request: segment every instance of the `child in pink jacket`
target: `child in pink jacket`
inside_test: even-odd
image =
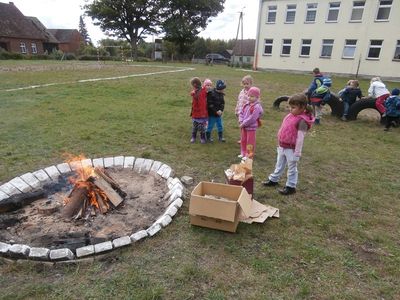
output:
[[[312,108],[307,105],[308,100],[305,94],[295,94],[290,97],[288,103],[290,107],[290,112],[283,120],[277,135],[278,137],[277,160],[274,172],[270,174],[267,181],[263,182],[263,186],[276,186],[287,165],[288,166],[286,186],[278,192],[285,195],[295,194],[298,180],[298,172],[297,165],[302,153],[302,150],[305,134],[311,127],[315,120],[312,114]]]
[[[256,131],[260,124],[260,119],[264,112],[260,100],[260,89],[256,87],[251,87],[248,91],[248,102],[244,104],[239,114],[239,125],[241,129],[241,154],[238,156],[241,158],[247,157],[248,158],[252,158],[254,157],[256,142]]]

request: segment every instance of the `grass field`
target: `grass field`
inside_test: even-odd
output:
[[[311,75],[264,72],[253,72],[255,85],[261,88],[265,114],[262,126],[257,133],[257,147],[254,165],[255,199],[280,209],[280,219],[268,219],[264,224],[240,224],[235,234],[190,226],[188,213],[189,197],[170,225],[154,237],[91,262],[50,266],[45,264],[0,262],[0,299],[345,299],[400,299],[400,267],[400,188],[399,165],[400,127],[386,133],[376,119],[363,116],[356,121],[345,122],[326,114],[321,125],[313,128],[306,138],[299,167],[298,193],[289,197],[280,196],[273,188],[264,188],[260,183],[273,169],[275,163],[276,133],[286,112],[273,110],[272,103],[276,97],[301,91],[309,85]],[[196,183],[202,180],[224,182],[223,171],[237,161],[239,131],[233,114],[242,77],[250,72],[222,66],[163,64],[128,65],[121,63],[31,62],[16,62],[0,61],[0,182],[5,182],[19,175],[63,162],[66,153],[83,154],[88,157],[102,157],[124,155],[149,158],[165,162],[175,169],[177,176],[188,175],[194,177]],[[189,79],[195,77],[227,80],[224,120],[226,143],[203,144],[189,144],[191,125],[190,114]],[[341,90],[349,78],[333,78],[333,91]],[[121,79],[78,82],[89,78],[129,76]],[[361,89],[366,93],[369,82],[361,80]],[[50,83],[55,85],[24,89],[19,88]],[[386,82],[391,90],[397,83]],[[181,70],[175,73],[164,72]]]

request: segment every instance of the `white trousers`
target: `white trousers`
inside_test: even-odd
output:
[[[298,171],[297,166],[299,158],[294,155],[294,149],[283,148],[281,147],[277,147],[277,159],[275,168],[274,172],[269,175],[269,180],[275,182],[279,181],[287,165],[288,166],[286,186],[296,188],[298,180]]]

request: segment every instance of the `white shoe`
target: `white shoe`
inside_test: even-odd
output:
[[[237,157],[241,159],[243,158],[243,155],[239,154]]]

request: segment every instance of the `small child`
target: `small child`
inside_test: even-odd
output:
[[[224,97],[224,91],[226,87],[224,80],[217,80],[215,88],[211,91],[207,93],[207,97],[208,121],[208,125],[206,133],[206,137],[208,142],[213,142],[211,135],[213,129],[215,124],[217,125],[218,137],[219,142],[225,142],[223,135],[223,127],[222,116],[224,109],[225,102]]]
[[[256,87],[251,87],[248,91],[248,102],[244,104],[240,112],[239,117],[239,125],[241,129],[241,153],[238,158],[253,158],[255,153],[256,139],[256,129],[261,125],[260,117],[264,114],[263,109],[260,102],[260,89]]]
[[[340,97],[343,101],[344,106],[344,110],[342,118],[343,121],[347,121],[347,117],[350,106],[354,104],[356,102],[357,98],[360,99],[363,97],[362,93],[359,87],[359,83],[358,80],[349,80],[346,87],[338,93]]]
[[[322,107],[325,103],[325,102],[329,101],[330,96],[330,89],[332,82],[330,78],[326,77],[325,76],[322,80],[322,85],[315,89],[312,93],[310,97],[310,101],[313,108],[313,113],[315,117],[315,125],[320,124],[320,120],[322,116]]]
[[[399,93],[400,95],[400,90],[396,88],[394,88],[391,93],[391,96],[390,96],[385,100],[384,105],[386,109],[386,122],[385,126],[384,131],[389,131],[389,130],[392,125],[396,125],[396,123],[398,120],[400,116],[400,100]]]
[[[193,143],[196,141],[197,131],[201,132],[200,133],[200,139],[202,144],[206,143],[205,129],[207,125],[208,116],[207,107],[207,92],[206,87],[202,87],[201,81],[197,76],[191,79],[190,83],[193,89],[191,92],[192,102],[191,114],[192,120],[192,134],[190,142]]]
[[[253,80],[251,76],[249,75],[247,75],[242,78],[241,83],[242,87],[243,87],[238,96],[237,103],[235,109],[235,114],[237,119],[239,120],[239,115],[241,111],[243,106],[248,102],[248,91],[251,87],[253,84]],[[240,144],[241,143],[241,139],[237,142]]]
[[[298,172],[297,165],[302,153],[302,150],[305,134],[311,127],[315,119],[311,113],[312,109],[307,104],[307,98],[305,94],[295,94],[290,97],[288,103],[290,107],[290,113],[284,118],[277,135],[278,139],[277,158],[276,164],[274,172],[270,174],[267,181],[263,182],[263,186],[276,186],[286,167],[288,166],[286,186],[278,192],[281,194],[286,195],[295,194],[298,180]]]
[[[385,115],[385,109],[384,102],[390,95],[389,91],[386,87],[386,86],[382,81],[380,77],[373,77],[370,82],[370,85],[368,91],[368,96],[371,97],[376,98],[376,102],[375,103],[377,109],[381,114],[383,118]]]

